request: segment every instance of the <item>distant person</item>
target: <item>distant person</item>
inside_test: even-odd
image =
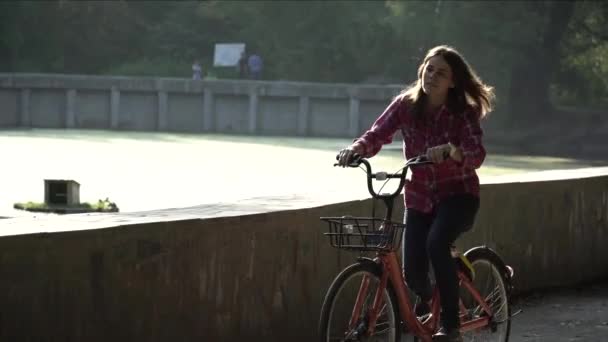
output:
[[[199,61],[197,60],[195,60],[192,66],[192,79],[195,80],[201,80],[202,78],[202,68]]]
[[[247,78],[249,73],[247,54],[243,51],[241,54],[241,56],[238,61],[238,66],[239,78],[244,79],[242,78]]]
[[[262,58],[255,52],[249,56],[248,61],[248,66],[250,77],[253,79],[261,79],[261,75],[263,67],[263,63]]]

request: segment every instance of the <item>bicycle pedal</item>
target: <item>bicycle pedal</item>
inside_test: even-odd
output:
[[[509,318],[510,319],[522,313],[523,313],[523,309],[520,309],[518,310],[514,313],[511,314]]]
[[[501,324],[506,322],[510,320],[514,317],[524,312],[522,311],[524,310],[520,309],[513,313],[507,318],[501,321],[497,321],[494,323],[499,324]]]
[[[428,323],[429,321],[432,317],[432,313],[429,313],[422,316],[417,317],[417,318],[423,325]]]

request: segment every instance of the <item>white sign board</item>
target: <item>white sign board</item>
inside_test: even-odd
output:
[[[213,66],[235,66],[237,65],[243,51],[245,51],[245,43],[220,43],[216,44],[215,43],[214,60]]]

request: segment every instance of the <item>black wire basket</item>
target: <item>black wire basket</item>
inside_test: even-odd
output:
[[[323,217],[320,219],[329,223],[329,232],[323,234],[329,237],[331,246],[345,250],[364,251],[391,252],[395,250],[399,247],[403,230],[405,226],[404,224],[377,218],[365,217]]]

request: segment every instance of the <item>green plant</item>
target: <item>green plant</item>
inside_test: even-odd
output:
[[[20,202],[14,203],[13,207],[17,209],[36,212],[44,212],[67,213],[71,212],[73,213],[96,212],[118,212],[119,209],[115,203],[106,198],[105,200],[100,199],[96,202],[91,203],[87,202],[74,205],[57,205],[30,201],[22,203]]]

